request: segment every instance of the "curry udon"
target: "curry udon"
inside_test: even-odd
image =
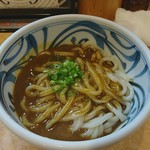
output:
[[[41,52],[36,56],[32,58],[19,74],[14,89],[14,104],[19,117],[24,126],[34,133],[50,138],[62,140],[84,140],[96,138],[112,133],[119,125],[127,119],[127,115],[130,111],[134,94],[134,91],[129,82],[130,78],[125,74],[120,62],[115,56],[105,54],[103,51],[87,42],[81,45],[62,45],[58,47],[55,47],[50,50],[45,50]]]

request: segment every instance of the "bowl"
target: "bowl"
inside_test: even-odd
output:
[[[65,150],[88,150],[104,148],[121,140],[129,135],[141,126],[149,115],[150,101],[150,88],[149,84],[150,80],[150,53],[147,47],[137,36],[121,26],[111,21],[102,18],[86,15],[69,14],[67,15],[61,15],[45,18],[26,25],[11,35],[0,47],[0,80],[1,78],[0,87],[0,119],[8,129],[28,142],[40,148],[56,150],[60,149]],[[57,140],[44,137],[31,132],[24,127],[18,118],[13,101],[13,90],[17,75],[16,72],[22,68],[28,61],[31,56],[36,56],[42,50],[61,45],[62,44],[78,44],[90,40],[98,47],[109,53],[115,55],[120,61],[125,71],[125,73],[133,78],[132,86],[134,90],[134,96],[131,110],[127,116],[127,119],[118,127],[116,131],[105,136],[94,139],[82,141],[69,141]],[[21,62],[22,58],[26,58],[22,64]]]

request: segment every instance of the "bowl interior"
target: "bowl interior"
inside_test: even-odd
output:
[[[116,55],[120,61],[125,71],[133,80],[131,83],[134,89],[135,94],[131,111],[128,115],[128,119],[124,123],[120,125],[118,129],[122,128],[124,126],[132,121],[138,114],[142,110],[143,106],[147,104],[148,100],[147,98],[150,90],[149,82],[150,80],[149,69],[147,64],[147,60],[145,59],[144,54],[140,50],[141,48],[136,41],[135,43],[130,36],[128,37],[125,31],[121,31],[119,27],[117,27],[112,23],[108,21],[101,20],[97,20],[85,18],[86,19],[80,18],[73,19],[70,17],[66,18],[56,18],[55,20],[47,19],[29,25],[25,27],[21,30],[16,33],[12,36],[11,41],[7,47],[7,49],[5,45],[5,50],[2,50],[0,54],[1,59],[0,62],[0,76],[1,80],[0,95],[2,106],[8,113],[17,123],[21,124],[17,116],[13,103],[13,89],[16,79],[17,75],[20,70],[28,61],[31,57],[37,55],[40,51],[64,44],[79,44],[87,41],[91,41],[95,45],[96,45],[109,54]]]

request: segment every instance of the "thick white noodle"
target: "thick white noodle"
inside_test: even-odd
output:
[[[37,83],[37,85],[40,85],[43,81],[43,80],[47,78],[48,74],[41,73],[40,75],[41,75],[38,80]]]
[[[104,130],[104,126],[102,125],[100,125],[99,128],[99,136],[101,136],[103,134]]]
[[[125,103],[126,107],[124,111],[123,110],[123,114],[127,115],[127,113],[128,115],[130,111],[132,106],[132,102],[130,102],[126,101]]]
[[[40,105],[38,106],[34,105],[30,107],[30,111],[35,112],[42,112],[46,110],[51,106],[52,102],[50,102],[44,105]]]
[[[118,111],[122,112],[123,110],[123,109],[119,102],[115,101],[113,101],[113,104]]]
[[[130,83],[128,82],[132,79],[130,78],[125,74],[119,71],[117,71],[114,73],[118,76],[119,80],[119,83],[122,85],[123,89],[121,92],[122,96],[123,95],[122,99],[123,97],[123,100],[127,101],[131,101],[133,99],[134,95],[134,90]]]
[[[63,104],[65,104],[67,101],[66,97],[66,93],[68,89],[69,88],[64,88],[60,93],[60,99]]]
[[[112,132],[112,127],[108,128],[105,130],[105,134],[106,133],[108,134]]]
[[[121,78],[118,78],[119,82],[122,87],[122,89],[119,94],[121,95],[119,96],[122,96],[126,94],[128,89],[127,86],[126,81]]]
[[[99,135],[99,126],[95,127],[91,136],[92,140],[94,138],[97,138]]]
[[[65,118],[60,119],[64,122],[73,120],[78,118],[84,115],[90,110],[91,106],[91,101],[88,101],[85,105],[81,104],[81,109],[78,109],[74,111],[72,109],[71,112],[67,113],[69,114],[64,117]]]
[[[114,71],[120,70],[118,71],[120,71],[124,74],[125,71],[124,70],[120,60],[119,60],[117,56],[113,55],[110,57],[113,57],[115,61],[115,63],[119,64],[118,65],[118,69]]]
[[[83,128],[93,128],[98,126],[102,124],[107,120],[112,117],[113,117],[113,113],[109,112],[111,113],[108,113],[102,116],[102,115],[99,116],[95,118],[90,120],[87,122],[83,124]]]
[[[84,116],[82,116],[78,118],[73,120],[73,124],[70,126],[70,130],[73,132],[74,132],[81,128],[83,124],[84,120]]]
[[[84,121],[87,121],[93,118],[98,115],[101,110],[105,108],[104,106],[97,106],[93,111],[89,113],[85,116]]]
[[[100,48],[96,45],[98,44],[95,44],[91,41],[86,41],[88,42],[84,42],[82,45],[83,49],[89,48],[89,47],[94,50],[99,50]]]
[[[108,57],[103,57],[100,61],[100,62],[103,67],[103,63],[109,61],[107,62],[112,62],[113,63],[113,67],[110,69],[113,71],[117,70],[119,65],[118,62],[119,61],[115,61],[117,60],[113,57],[112,56]]]
[[[58,104],[56,104],[52,106],[47,109],[42,113],[40,113],[34,121],[34,123],[38,123],[44,120],[49,117],[51,113],[57,109],[60,105]]]
[[[20,104],[23,109],[23,110],[27,111],[28,110],[25,104],[26,98],[24,96],[22,100],[20,103]]]
[[[108,109],[114,113],[120,120],[122,122],[126,120],[127,118],[127,116],[125,115],[114,107],[114,106],[109,103],[107,103],[107,105]]]
[[[128,88],[129,93],[126,97],[124,94],[123,99],[123,100],[128,101],[132,101],[132,100],[134,96],[134,92],[133,88],[129,82],[126,83]]]
[[[33,97],[38,96],[39,92],[40,92],[44,91],[48,89],[47,87],[42,87],[37,85],[31,84],[33,85],[29,85],[26,89],[25,91],[27,95]]]
[[[54,99],[54,95],[49,95],[44,97],[43,97],[37,100],[36,105],[39,105],[48,101],[53,101]]]
[[[83,137],[89,137],[93,134],[94,128],[90,128],[88,129],[83,133],[80,135]]]
[[[118,70],[115,71],[115,75],[116,75],[122,78],[127,81],[130,81],[134,79],[130,76],[129,76],[122,71]]]
[[[130,78],[123,73],[119,71],[115,71],[114,75],[113,73],[107,73],[108,78],[113,81],[116,82],[118,82],[122,87],[122,89],[119,93],[120,96],[122,96],[123,100],[127,101],[131,101],[132,100],[134,96],[134,92],[133,88],[129,82],[130,80]]]
[[[112,127],[118,122],[119,118],[116,116],[113,117],[107,120],[107,122],[103,124],[103,126],[105,130],[111,127]]]
[[[101,125],[94,128],[90,128],[88,129],[83,133],[80,135],[83,137],[89,137],[93,139],[94,138],[100,137],[103,133],[104,131],[103,125]]]
[[[115,74],[114,74],[110,72],[106,72],[107,77],[114,82],[118,82],[118,79]]]
[[[30,127],[34,126],[34,123],[30,122],[27,118],[25,114],[23,114],[21,118],[22,120],[23,125],[28,126],[26,127]]]

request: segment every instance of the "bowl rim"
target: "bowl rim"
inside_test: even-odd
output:
[[[40,147],[42,146],[48,148],[50,147],[55,148],[70,149],[74,150],[73,145],[75,145],[75,149],[79,149],[81,148],[86,149],[91,147],[98,148],[104,147],[114,143],[124,138],[134,131],[144,123],[148,117],[150,113],[150,102],[145,105],[144,106],[140,113],[133,119],[131,123],[128,124],[125,128],[121,129],[118,131],[113,133],[106,136],[91,140],[81,141],[66,141],[51,139],[44,137],[40,136],[29,131],[16,123],[5,111],[1,105],[0,106],[0,119],[7,128],[20,137],[32,144],[37,145]],[[147,61],[148,67],[150,70],[150,59],[148,55],[150,56],[150,52],[148,48],[140,38],[138,37],[133,33],[124,27],[112,21],[102,18],[94,16],[89,15],[73,14],[64,14],[66,15],[62,15],[52,16],[35,21],[26,25],[15,32],[9,37],[4,41],[0,47],[0,54],[5,51],[4,50],[9,48],[9,45],[12,45],[14,41],[24,35],[27,31],[29,32],[36,28],[35,27],[35,26],[39,27],[43,24],[48,23],[48,21],[62,19],[63,17],[67,19],[72,18],[79,20],[77,19],[85,19],[89,20],[96,22],[96,20],[105,24],[106,23],[107,25],[111,25],[111,28],[121,31],[126,36],[128,35],[132,40],[134,39],[135,44],[143,51],[139,51],[141,52]],[[148,94],[148,99],[150,99],[150,94]],[[139,121],[140,118],[140,123]]]

